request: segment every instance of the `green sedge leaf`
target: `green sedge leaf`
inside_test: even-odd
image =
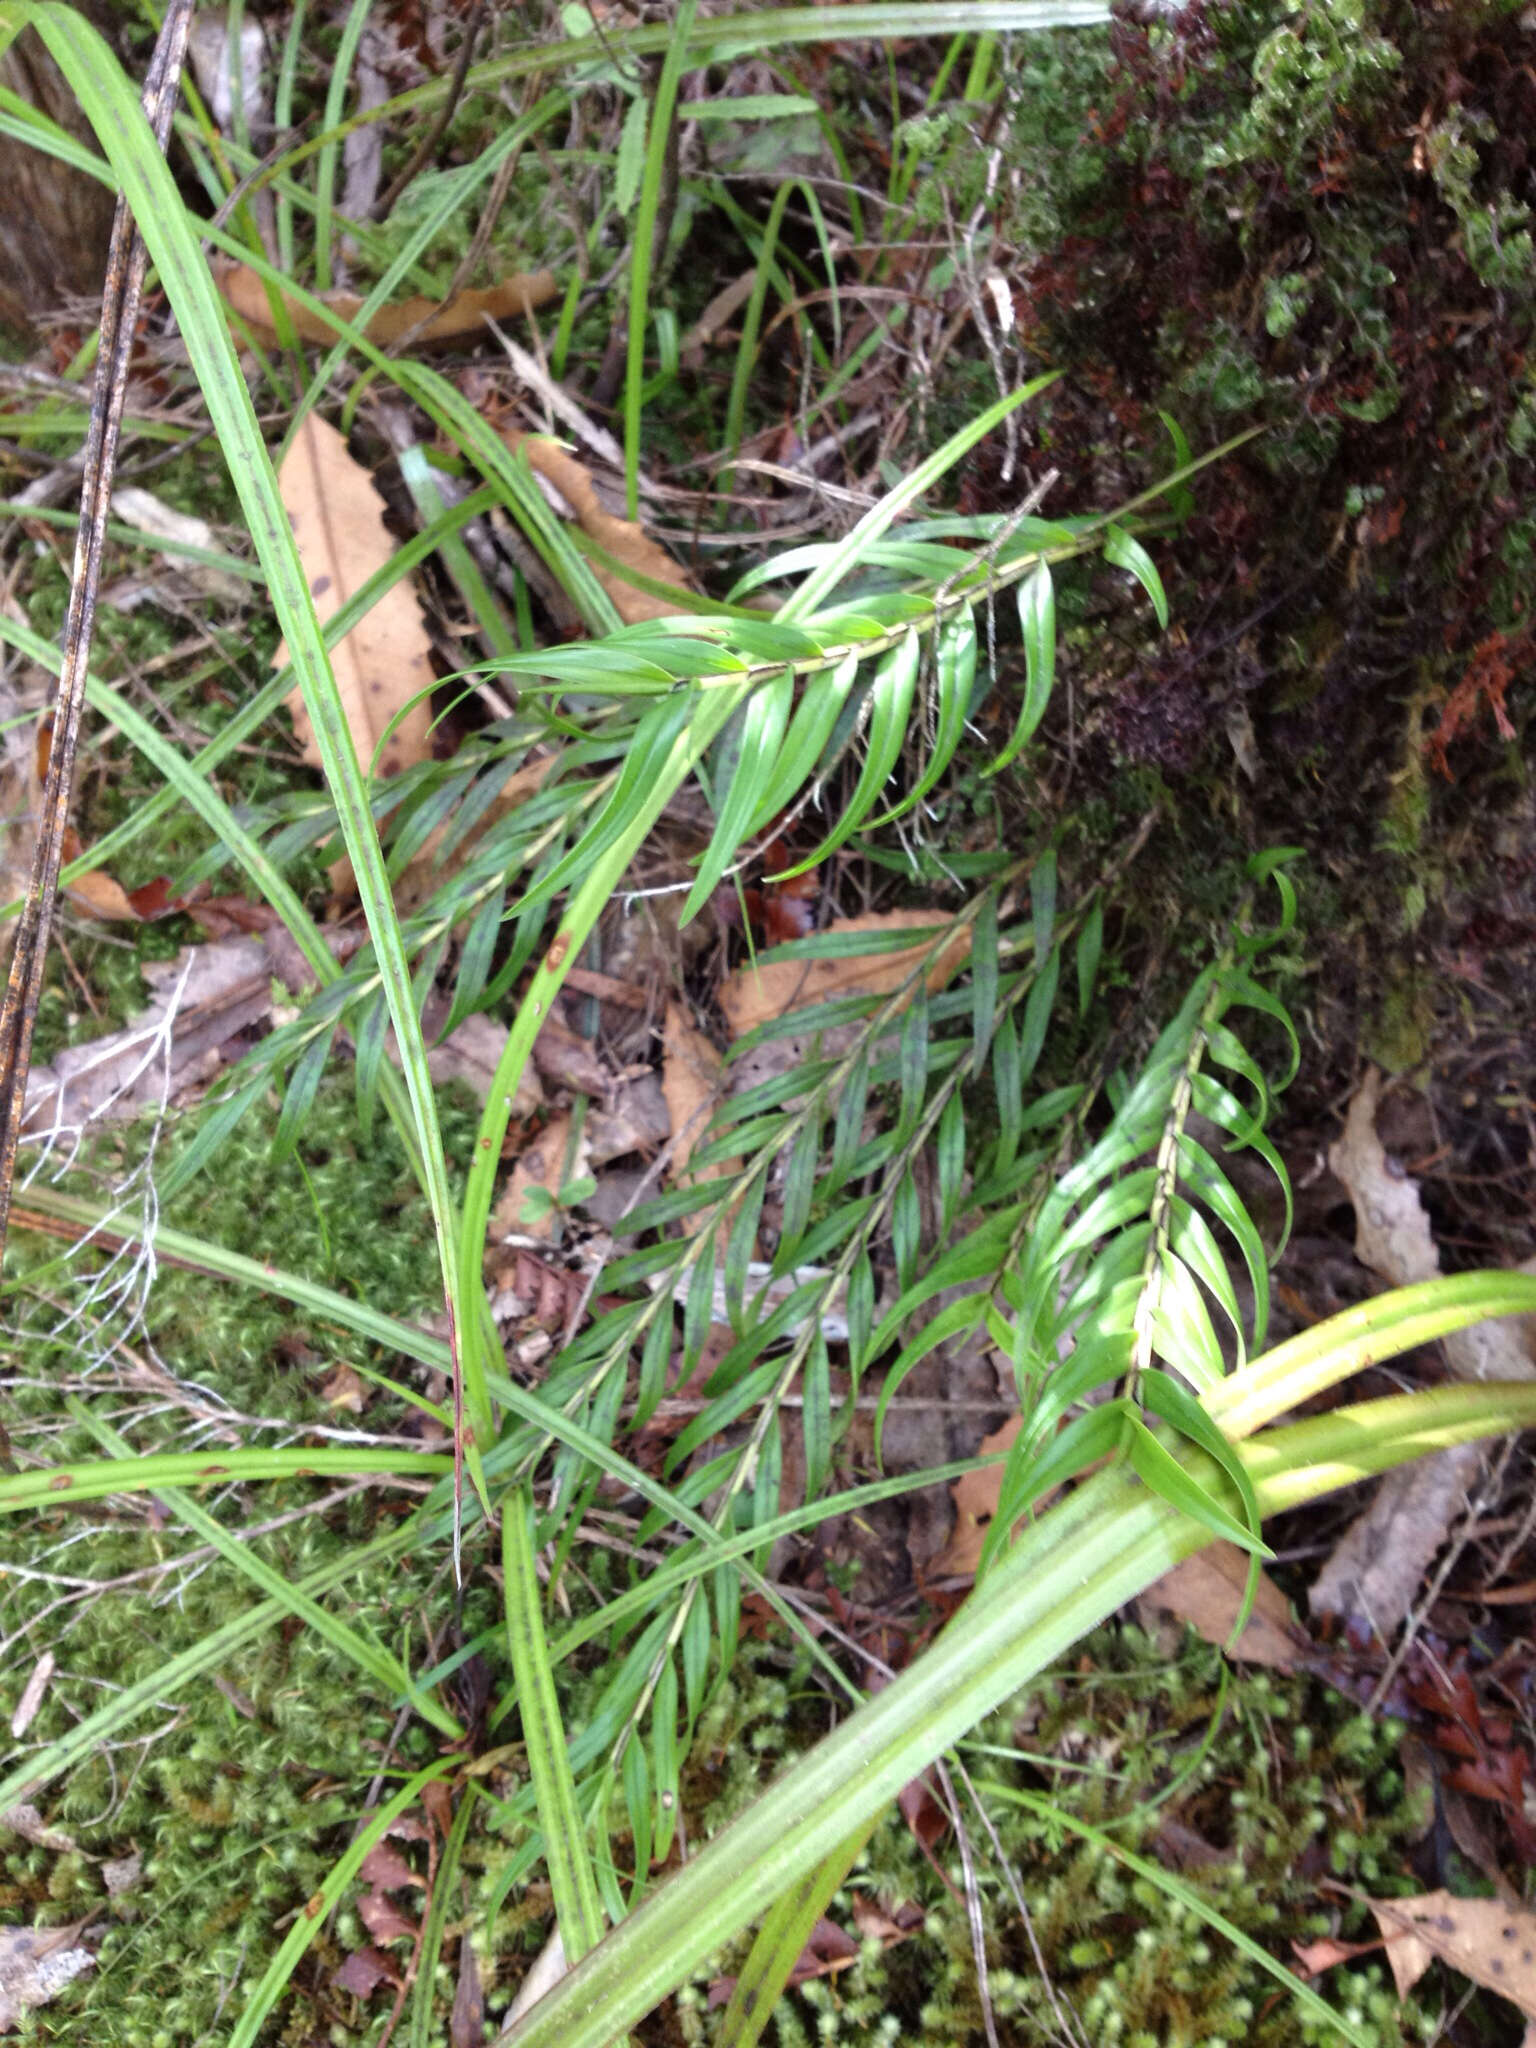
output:
[[[1051,949],[1057,901],[1058,876],[1055,852],[1048,849],[1035,864],[1031,872],[1030,887],[1036,966],[1042,968]]]
[[[1236,1519],[1196,1481],[1159,1440],[1134,1415],[1128,1420],[1127,1452],[1132,1468],[1152,1492],[1217,1536],[1225,1538],[1248,1553],[1269,1555],[1263,1541]]]
[[[868,816],[899,759],[908,735],[922,652],[917,635],[910,630],[880,664],[870,696],[870,716],[866,739],[866,756],[859,780],[839,822],[813,853],[783,872],[783,878],[793,877],[819,864],[856,832]]]
[[[986,772],[996,774],[1012,763],[1037,730],[1047,708],[1054,683],[1056,643],[1054,587],[1049,567],[1043,560],[1019,588],[1018,601],[1026,665],[1025,698],[1010,741]]]
[[[1153,1321],[1154,1342],[1158,1355],[1202,1392],[1219,1384],[1225,1375],[1225,1364],[1205,1300],[1191,1272],[1175,1254],[1166,1250],[1161,1258],[1158,1296]]]
[[[751,820],[760,809],[763,792],[771,784],[789,716],[794,690],[794,678],[787,669],[754,691],[719,744],[730,746],[735,756],[728,792],[719,809],[717,825],[680,915],[680,926],[686,926],[708,901],[750,829]]]
[[[636,96],[625,115],[615,162],[614,205],[620,216],[627,219],[638,198],[645,160],[648,101],[642,93]]]
[[[334,1027],[312,1039],[293,1067],[270,1154],[272,1164],[279,1163],[294,1151],[300,1134],[310,1115],[335,1035]]]
[[[1106,560],[1114,566],[1130,573],[1141,585],[1151,600],[1160,626],[1165,630],[1169,623],[1169,608],[1161,578],[1150,556],[1142,544],[1120,526],[1112,524],[1107,528],[1103,551]]]
[[[1125,1402],[1113,1399],[1070,1422],[1039,1457],[1020,1457],[1016,1444],[1006,1467],[997,1509],[986,1536],[977,1573],[978,1586],[1000,1553],[1013,1527],[1046,1493],[1078,1476],[1084,1469],[1115,1452],[1128,1412]]]
[[[708,1599],[701,1579],[687,1610],[680,1642],[680,1649],[684,1683],[684,1700],[686,1716],[690,1726],[696,1720],[704,1699],[709,1672],[711,1627]]]
[[[664,1860],[670,1852],[677,1824],[679,1803],[678,1688],[675,1665],[670,1655],[661,1668],[652,1703],[652,1754],[656,1819],[653,1853],[655,1858]]]
[[[1206,1409],[1179,1383],[1155,1368],[1142,1375],[1141,1392],[1144,1405],[1217,1463],[1231,1480],[1241,1501],[1249,1534],[1261,1555],[1271,1555],[1261,1539],[1261,1519],[1253,1483],[1235,1446],[1223,1433]]]
[[[1076,966],[1080,1017],[1085,1019],[1091,1006],[1102,954],[1103,934],[1103,911],[1101,902],[1095,899],[1078,937],[1076,951]]]
[[[805,1495],[807,1500],[817,1499],[825,1487],[831,1472],[832,1432],[830,1362],[826,1340],[818,1327],[812,1338],[803,1375],[802,1425],[805,1463]]]

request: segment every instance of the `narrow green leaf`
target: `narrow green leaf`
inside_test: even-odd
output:
[[[1091,1006],[1102,954],[1103,932],[1103,913],[1101,901],[1095,899],[1077,939],[1076,964],[1080,1018],[1086,1018]]]
[[[1128,572],[1139,582],[1151,600],[1160,626],[1166,631],[1169,621],[1169,607],[1160,576],[1145,548],[1122,527],[1112,523],[1106,530],[1104,557],[1112,565]]]
[[[1018,601],[1026,663],[1026,683],[1024,700],[1012,736],[1003,751],[987,770],[993,775],[1010,765],[1037,730],[1047,708],[1054,682],[1056,635],[1054,591],[1049,565],[1042,559],[1031,576],[1019,586]]]
[[[504,1595],[509,1650],[557,1922],[567,1957],[574,1963],[602,1940],[604,1924],[583,1822],[578,1807],[542,1621],[541,1597],[534,1560],[533,1506],[526,1487],[518,1487],[505,1498],[502,1508]]]
[[[655,1785],[655,1807],[656,1815],[653,1856],[664,1862],[670,1853],[679,1815],[679,1752],[677,1734],[678,1688],[675,1664],[668,1656],[659,1676],[652,1702],[652,1756]]]
[[[718,2048],[751,2048],[758,2042],[805,1949],[816,1925],[873,1832],[875,1821],[865,1820],[819,1864],[803,1874],[777,1900],[766,1917],[736,1983],[717,2036]]]
[[[645,165],[648,106],[644,96],[637,96],[632,102],[623,122],[615,164],[614,205],[621,218],[628,218],[638,197]]]
[[[1227,1539],[1249,1553],[1270,1555],[1263,1541],[1221,1506],[1134,1416],[1127,1423],[1127,1451],[1131,1465],[1149,1489],[1217,1537]]]

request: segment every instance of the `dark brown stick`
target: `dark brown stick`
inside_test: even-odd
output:
[[[484,13],[486,0],[477,0],[465,28],[447,93],[436,118],[422,138],[411,158],[372,209],[374,222],[384,222],[401,196],[435,152],[461,97]]]
[[[103,294],[101,337],[82,477],[81,510],[52,739],[29,892],[21,915],[0,1021],[0,1254],[4,1249],[27,1087],[33,1032],[41,994],[63,850],[110,502],[146,254],[124,197],[120,196],[115,216]],[[187,45],[193,0],[171,0],[146,78],[142,104],[162,150],[166,147]]]

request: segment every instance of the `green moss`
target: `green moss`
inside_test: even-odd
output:
[[[962,1752],[1028,1903],[1049,1989],[1001,1875],[974,1824],[994,2015],[1006,2048],[1032,2048],[1061,2038],[1050,1990],[1076,2013],[1093,2048],[1232,2042],[1286,2048],[1333,2038],[1273,1981],[1184,1904],[1070,1828],[1075,1815],[1146,1861],[1179,1867],[1200,1896],[1282,1963],[1293,1942],[1340,1929],[1318,1906],[1318,1879],[1341,1874],[1365,1891],[1394,1890],[1414,1823],[1395,1764],[1397,1734],[1304,1679],[1235,1673],[1224,1717],[1209,1750],[1190,1771],[1215,1707],[1216,1652],[1192,1642],[1172,1665],[1135,1629],[1103,1629],[1078,1649],[1071,1670],[1058,1670],[978,1730]],[[880,1827],[830,1912],[851,1927],[856,1892],[890,1909],[915,1900],[926,1908],[922,1931],[885,1951],[870,1943],[850,1970],[794,1993],[774,2019],[781,2048],[829,2042],[862,2048],[913,2038],[959,2048],[983,2038],[959,1859],[948,1842],[939,1851],[947,1886],[936,1877],[907,1828],[894,1818]],[[1414,2010],[1400,2007],[1383,1968],[1370,1965],[1330,1976],[1326,1996],[1355,2015],[1364,2040],[1391,2048],[1412,2037]],[[1369,1939],[1365,1909],[1350,1907],[1342,1928]],[[1050,1799],[1056,1814],[1022,1803],[1020,1794]]]

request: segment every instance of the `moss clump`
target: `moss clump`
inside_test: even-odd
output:
[[[1205,1742],[1217,1704],[1218,1653],[1193,1641],[1173,1665],[1135,1628],[1104,1628],[1078,1648],[1074,1658],[977,1730],[962,1750],[1028,1905],[1048,1987],[1001,1871],[972,1817],[997,2029],[1006,2048],[1034,2048],[1062,2038],[1051,1995],[1069,2005],[1095,2048],[1208,2048],[1217,2041],[1289,2048],[1338,2038],[1193,1910],[1070,1826],[1075,1817],[1151,1865],[1166,1867],[1275,1960],[1289,1964],[1292,1944],[1328,1933],[1370,1939],[1365,1909],[1321,1904],[1318,1881],[1327,1877],[1379,1894],[1403,1888],[1403,1853],[1416,1824],[1396,1761],[1397,1734],[1309,1680],[1256,1672],[1235,1673],[1215,1737]],[[830,1911],[840,1926],[855,1928],[854,1894],[889,1911],[912,1900],[926,1908],[921,1931],[888,1948],[867,1940],[857,1965],[794,1992],[775,2016],[779,2048],[878,2048],[900,2039],[964,2048],[984,2039],[960,1864],[951,1844],[939,1850],[947,1885],[936,1876],[909,1830],[894,1816],[880,1827]],[[1322,1991],[1375,2048],[1398,2048],[1417,2037],[1415,2009],[1399,2003],[1382,1966],[1331,1973]]]

